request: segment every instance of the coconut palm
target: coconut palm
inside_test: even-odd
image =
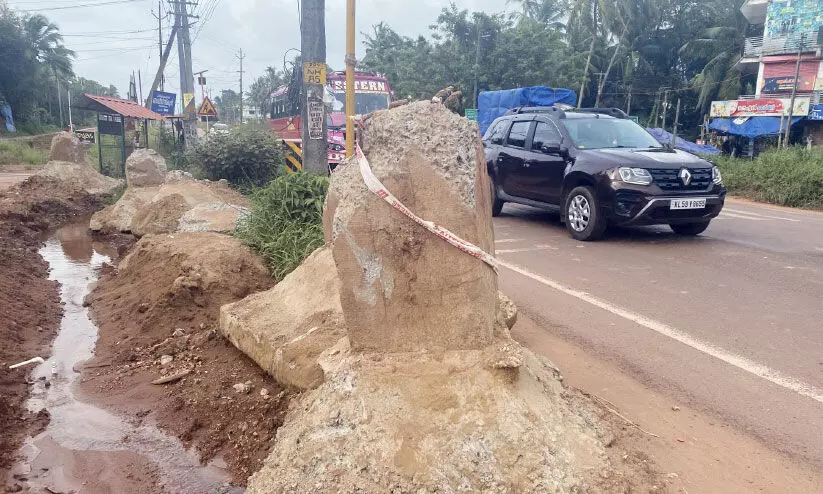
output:
[[[25,18],[23,22],[23,31],[28,47],[29,57],[39,62],[49,71],[62,79],[73,76],[72,59],[75,55],[73,51],[66,48],[63,44],[63,39],[58,27],[53,23],[49,22],[47,18],[39,14],[35,14]]]

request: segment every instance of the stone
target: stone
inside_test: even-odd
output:
[[[281,383],[305,389],[314,388],[323,382],[324,372],[318,362],[320,354],[346,336],[339,294],[339,283],[332,253],[328,248],[321,248],[314,252],[294,271],[270,290],[252,295],[232,304],[224,305],[220,310],[219,330],[231,343],[254,361],[265,371]]]
[[[174,360],[173,356],[169,355],[162,355],[160,358],[160,364],[161,366],[165,366],[169,364]]]
[[[159,185],[163,184],[165,181],[167,170],[165,159],[158,153],[151,149],[137,149],[127,158],[125,166],[126,180],[129,187],[139,187]]]
[[[241,394],[248,394],[251,390],[251,385],[248,383],[238,383],[233,385],[233,388],[236,393]]]
[[[261,388],[259,393],[261,397],[266,398],[270,397],[269,396],[269,391],[268,389],[264,387],[265,388]]]
[[[352,347],[357,350],[395,352],[479,349],[491,344],[496,317],[497,275],[490,266],[456,248],[412,221],[366,188],[354,157],[338,167],[332,176],[324,216],[324,232],[327,244],[331,247],[341,282],[341,303]],[[419,102],[370,115],[363,132],[363,150],[375,175],[395,197],[419,217],[433,222],[489,253],[493,253],[490,187],[484,152],[475,123],[451,113],[441,105]]]
[[[180,337],[185,335],[186,334],[184,329],[180,328],[177,328],[173,331],[172,336],[175,337]]]
[[[153,355],[168,356],[173,356],[181,352],[186,350],[188,346],[188,342],[186,338],[167,338],[165,341],[157,345],[153,350]]]
[[[49,157],[49,161],[59,161],[80,164],[85,164],[86,160],[86,153],[88,146],[83,144],[76,136],[69,132],[60,132],[52,138]]]
[[[498,317],[502,319],[508,329],[512,329],[517,320],[518,308],[511,299],[501,292],[498,292],[497,309]]]

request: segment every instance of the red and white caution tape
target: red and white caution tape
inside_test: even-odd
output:
[[[499,265],[494,257],[473,244],[462,239],[448,230],[417,216],[392,195],[373,173],[366,157],[358,144],[356,150],[360,172],[368,189],[384,200],[397,210],[429,231],[465,253],[479,259],[489,265],[497,274]]]

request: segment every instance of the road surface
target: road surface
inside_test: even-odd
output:
[[[505,205],[503,216],[495,219],[496,251],[501,263],[501,287],[546,336],[582,349],[585,353],[610,364],[648,388],[747,434],[769,449],[823,472],[823,214],[761,205],[732,200],[703,236],[694,238],[676,237],[667,226],[612,231],[605,240],[591,244],[571,240],[556,216],[523,206]]]
[[[0,170],[0,190],[3,190],[12,186],[15,184],[21,182],[33,174],[29,172],[8,172]]]

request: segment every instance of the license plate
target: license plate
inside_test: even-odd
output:
[[[706,198],[697,198],[695,199],[672,199],[670,203],[670,209],[673,210],[696,209],[702,209],[706,207]]]

